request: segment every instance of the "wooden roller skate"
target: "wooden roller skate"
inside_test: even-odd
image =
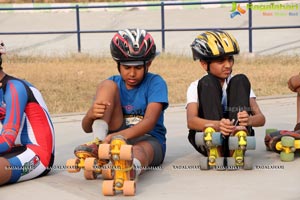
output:
[[[78,146],[74,151],[76,158],[69,159],[66,163],[67,171],[71,173],[76,173],[80,171],[82,168],[84,171],[84,175],[85,179],[90,180],[96,179],[99,174],[101,174],[102,170],[102,166],[103,166],[108,162],[104,160],[97,159],[98,155],[97,156],[97,151],[90,149],[94,149],[98,150],[98,147],[101,142],[97,137],[95,140],[89,143],[82,145]]]
[[[256,144],[255,137],[253,136],[248,136],[248,132],[246,128],[242,126],[237,126],[235,131],[229,138],[229,150],[231,150],[231,153],[232,157],[228,157],[227,160],[227,167],[229,170],[233,170],[237,169],[242,168],[246,170],[251,170],[253,167],[251,158],[245,156],[245,151],[248,150],[253,150],[256,148]]]
[[[126,140],[121,136],[114,136],[110,144],[100,144],[99,146],[98,155],[99,159],[110,159],[110,168],[105,173],[110,173],[113,178],[112,180],[103,180],[102,191],[103,195],[108,196],[113,196],[117,192],[122,192],[126,196],[131,196],[135,195],[136,186],[135,181],[130,179],[130,172],[133,167],[132,161],[133,163],[133,150],[132,145],[127,145]],[[104,168],[102,172],[104,173]]]
[[[222,157],[218,149],[222,145],[223,141],[223,138],[220,132],[216,132],[216,131],[212,126],[208,125],[207,125],[204,131],[205,132],[197,132],[195,137],[195,141],[198,146],[204,146],[207,150],[208,157],[201,157],[200,162],[200,169],[203,170],[207,170],[211,168],[214,168],[218,170],[224,170],[224,157]]]

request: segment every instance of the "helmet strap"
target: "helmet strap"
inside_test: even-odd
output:
[[[120,74],[120,62],[117,62],[117,67]]]
[[[210,67],[211,61],[207,61],[207,72],[210,73]]]
[[[146,61],[144,61],[144,73],[143,80],[148,72]]]

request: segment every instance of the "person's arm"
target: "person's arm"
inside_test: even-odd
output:
[[[288,88],[293,92],[297,92],[299,95],[300,91],[300,72],[299,74],[291,76],[288,81]]]
[[[5,108],[6,110],[5,117],[3,123],[1,132],[0,137],[0,147],[1,145],[0,153],[9,150],[14,144],[16,138],[19,132],[19,131],[27,102],[28,97],[27,92],[23,83],[13,80],[15,81],[10,81],[7,83],[5,95],[4,97],[6,106]]]
[[[263,126],[265,123],[265,117],[262,113],[256,101],[256,98],[250,98],[250,105],[252,113],[253,114],[249,116],[247,112],[245,111],[239,112],[238,115],[239,125],[244,126],[249,126],[256,127]]]
[[[294,75],[289,78],[288,83],[288,88],[293,92],[297,92],[297,98],[296,102],[297,110],[296,116],[297,114],[296,123],[300,123],[300,72],[298,75]]]
[[[300,92],[299,90],[297,97],[297,101],[296,105],[297,107],[297,123],[300,123]]]

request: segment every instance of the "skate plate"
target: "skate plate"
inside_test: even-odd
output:
[[[223,139],[222,135],[220,132],[216,132],[214,128],[209,126],[205,128],[204,132],[197,132],[195,138],[196,144],[200,146],[200,145],[204,146],[207,150],[208,157],[202,157],[200,160],[200,169],[203,170],[207,170],[213,168],[219,170],[224,170],[224,157],[221,157],[221,156],[218,150],[218,147],[222,145]]]
[[[231,150],[232,157],[228,157],[227,160],[227,169],[230,170],[234,170],[242,168],[246,170],[250,170],[253,169],[252,160],[250,157],[246,157],[245,155],[245,151],[248,150],[253,150],[256,148],[256,144],[255,137],[253,136],[247,136],[247,130],[243,127],[237,127],[237,129],[235,133],[229,137],[229,150]]]
[[[126,140],[122,137],[118,136],[113,138],[110,144],[100,144],[99,146],[98,155],[99,159],[109,159],[111,167],[111,172],[113,179],[111,180],[103,180],[102,191],[103,195],[108,196],[112,196],[123,191],[123,195],[128,196],[135,196],[136,185],[134,180],[130,180],[130,172],[132,168],[133,154],[133,150],[132,145],[127,145]]]

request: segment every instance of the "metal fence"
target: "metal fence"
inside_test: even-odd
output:
[[[165,51],[166,38],[165,36],[166,32],[172,32],[195,31],[201,31],[210,29],[212,28],[165,28],[165,11],[166,7],[171,6],[182,6],[195,5],[228,4],[232,4],[234,1],[218,1],[208,2],[210,1],[202,2],[174,2],[160,1],[162,2],[147,4],[115,4],[108,5],[86,6],[82,6],[78,5],[72,6],[48,7],[20,7],[8,8],[0,7],[0,11],[23,10],[31,10],[35,11],[42,10],[75,10],[76,20],[76,25],[75,30],[59,31],[52,31],[30,32],[1,32],[0,30],[0,35],[22,35],[45,34],[77,34],[77,51],[81,53],[81,34],[98,33],[114,33],[118,30],[81,30],[80,23],[80,12],[82,9],[117,8],[152,7],[160,7],[161,22],[160,20],[161,29],[147,29],[147,31],[152,32],[161,32],[162,44],[162,51]],[[252,9],[248,9],[248,23],[247,27],[217,27],[215,28],[226,30],[244,30],[248,31],[249,50],[248,51],[252,54],[252,48],[253,30],[272,29],[291,29],[300,28],[300,25],[290,26],[268,26],[252,27]],[[237,3],[247,3],[249,4],[257,2],[267,2],[262,0],[238,0]],[[269,3],[273,1],[268,1]]]

